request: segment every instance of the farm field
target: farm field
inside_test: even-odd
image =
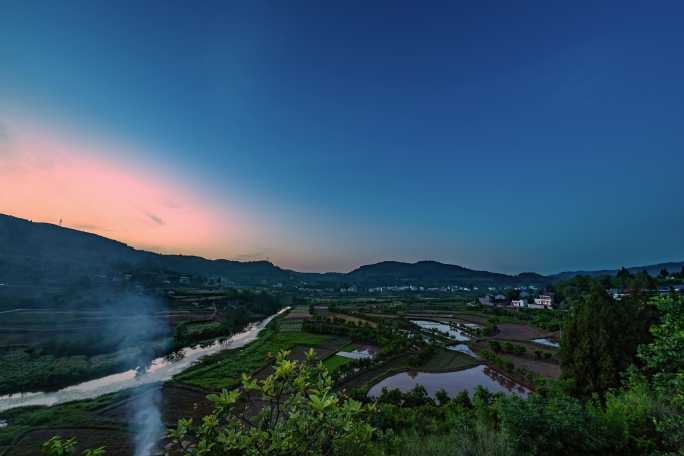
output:
[[[322,334],[302,331],[302,323],[312,319],[307,306],[300,305],[273,321],[253,343],[239,349],[229,350],[204,358],[197,364],[175,377],[161,388],[161,406],[162,418],[166,426],[172,426],[181,417],[199,418],[210,412],[212,406],[205,397],[208,392],[239,387],[242,373],[248,373],[261,380],[272,373],[271,363],[275,354],[282,350],[290,350],[292,359],[303,360],[307,350],[313,348],[317,357],[333,374],[355,360],[336,355],[338,351],[372,348],[372,352],[377,353],[382,348],[361,340],[354,340],[354,335]],[[128,429],[126,422],[130,420],[129,405],[135,395],[153,394],[154,388],[131,390],[92,400],[66,404],[47,408],[39,407],[12,410],[0,414],[0,419],[8,420],[9,426],[0,430],[0,447],[13,445],[11,454],[36,454],[38,442],[48,435],[74,435],[83,438],[84,443],[93,442],[107,431],[111,437],[100,441],[112,443],[107,455],[118,456],[128,455],[130,450],[127,443],[113,443],[116,438],[126,440]],[[429,356],[418,359],[416,350],[395,353],[385,360],[358,371],[338,384],[337,388],[347,390],[359,388],[365,391],[387,377],[404,371],[437,372],[461,371],[484,362],[457,351],[444,349],[446,338],[437,338],[437,345]],[[532,352],[536,349],[551,352],[555,351],[526,341],[522,341],[528,348],[528,356],[521,357],[505,354],[500,357],[514,363],[516,368],[522,367],[548,378],[557,378],[559,373],[558,365],[552,362],[534,359]],[[502,336],[524,337],[547,333],[520,323],[500,323],[500,332],[493,338],[481,337],[469,344],[477,352],[488,348],[488,340],[495,340]],[[462,315],[455,312],[430,312],[409,314],[446,321],[486,321],[470,314]],[[371,332],[386,324],[409,328],[407,316],[387,315],[378,312],[373,314],[375,325],[371,325]],[[337,317],[337,323],[358,329],[358,323],[364,319],[334,312],[325,312],[325,318]],[[196,329],[201,332],[216,326],[213,321],[186,322],[191,332]],[[255,398],[249,413],[256,413],[261,405]],[[448,317],[458,314],[458,320]],[[64,427],[64,434],[56,432]],[[29,433],[35,426],[42,427]]]
[[[350,358],[343,357],[338,355],[332,355],[324,360],[323,364],[331,373],[334,372],[342,366],[351,363],[353,360]]]
[[[284,332],[274,333],[272,329],[267,329],[262,332],[257,340],[246,347],[236,350],[228,350],[213,356],[205,358],[198,364],[176,377],[174,381],[194,386],[208,390],[213,390],[237,386],[240,381],[240,377],[243,372],[254,372],[268,365],[273,356],[281,350],[291,350],[299,346],[312,347],[317,347],[333,337],[299,332]]]

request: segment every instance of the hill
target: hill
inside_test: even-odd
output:
[[[48,289],[72,284],[80,280],[97,278],[104,281],[131,270],[170,271],[185,274],[208,276],[216,275],[229,277],[236,282],[247,284],[287,280],[298,274],[275,266],[267,261],[244,262],[225,260],[210,260],[196,256],[174,255],[164,255],[136,249],[123,243],[93,234],[46,223],[37,223],[14,217],[0,214],[0,282],[14,289]]]
[[[348,280],[365,285],[412,284],[419,284],[428,286],[449,285],[500,285],[498,286],[538,283],[543,283],[548,280],[541,275],[527,276],[515,276],[485,271],[472,270],[461,266],[441,263],[434,261],[421,261],[414,263],[408,263],[392,261],[386,261],[375,264],[363,266],[347,274]]]
[[[666,262],[656,264],[640,266],[635,266],[627,267],[627,270],[632,273],[640,272],[646,270],[651,276],[657,276],[663,268],[672,273],[681,271],[684,266],[684,262]],[[581,275],[594,277],[606,275],[613,276],[617,274],[618,269],[609,269],[611,270],[568,271],[548,276],[553,280],[562,280]]]
[[[414,263],[388,261],[362,266],[348,273],[303,273],[281,268],[267,261],[243,262],[223,259],[211,260],[196,256],[176,255],[165,255],[136,249],[121,242],[93,234],[46,223],[38,223],[0,213],[0,283],[15,290],[39,290],[70,285],[82,280],[109,280],[131,271],[143,271],[170,272],[208,277],[215,276],[224,278],[232,285],[268,285],[279,283],[290,285],[319,284],[333,286],[346,283],[362,286],[414,285],[433,286],[455,285],[470,286],[492,286],[543,285],[580,274],[589,275],[615,274],[617,270],[567,272],[546,276],[531,272],[514,275],[468,269],[464,267],[432,261],[421,261]],[[663,268],[679,272],[684,262],[673,262],[646,266],[628,268],[632,271],[648,270],[652,274],[656,274]]]

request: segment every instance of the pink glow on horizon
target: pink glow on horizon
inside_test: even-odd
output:
[[[241,232],[245,231],[244,222],[235,215],[222,215],[207,200],[184,188],[183,183],[176,183],[148,171],[119,163],[113,157],[121,156],[117,149],[95,144],[78,143],[66,137],[44,132],[34,127],[11,129],[5,139],[0,138],[0,212],[37,221],[56,223],[62,220],[63,226],[91,232],[121,241],[136,247],[160,252],[194,254],[210,257],[227,257],[239,249],[236,245]]]

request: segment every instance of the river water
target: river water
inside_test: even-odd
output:
[[[265,319],[260,322],[251,324],[241,332],[235,334],[228,339],[220,340],[208,345],[188,347],[170,355],[154,359],[146,370],[133,369],[123,372],[106,376],[64,388],[54,392],[34,392],[22,393],[0,396],[0,412],[9,409],[27,406],[49,406],[77,400],[90,399],[126,389],[169,380],[174,376],[186,370],[202,358],[229,349],[234,349],[242,347],[255,340],[259,334],[271,320],[289,309],[288,307]]]

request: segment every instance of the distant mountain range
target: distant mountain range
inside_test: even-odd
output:
[[[284,269],[265,261],[244,262],[228,260],[210,260],[196,256],[166,255],[135,249],[123,243],[93,234],[46,223],[37,223],[6,215],[0,214],[0,282],[15,287],[58,287],[87,278],[115,276],[134,271],[169,271],[181,274],[222,277],[231,283],[241,285],[266,285],[280,283],[284,285],[376,286],[408,284],[430,286],[452,285],[475,286],[542,285],[581,274],[588,275],[616,274],[616,270],[567,272],[546,276],[530,272],[517,275],[510,275],[486,271],[480,271],[434,261],[421,261],[414,263],[388,261],[362,266],[348,273],[305,273]],[[634,271],[648,270],[652,274],[656,274],[663,268],[673,271],[680,271],[684,261],[629,268]]]

